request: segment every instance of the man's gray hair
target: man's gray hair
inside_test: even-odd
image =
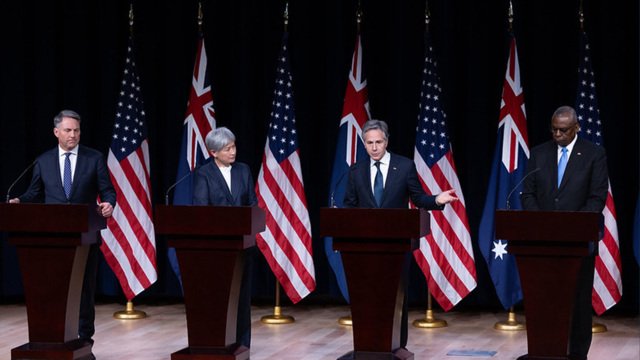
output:
[[[578,122],[577,115],[575,109],[570,106],[561,106],[557,109],[554,112],[552,116],[552,120],[557,117],[560,116],[568,116],[572,121],[572,123],[576,123]]]
[[[208,150],[213,151],[219,151],[225,147],[228,144],[236,140],[235,136],[232,131],[225,127],[218,127],[211,131],[206,137],[205,142]]]
[[[363,138],[365,133],[371,130],[379,130],[383,132],[386,141],[389,137],[388,127],[387,123],[385,121],[372,119],[366,122],[363,127],[362,132]]]
[[[81,119],[80,115],[76,112],[72,110],[62,110],[54,117],[53,122],[55,128],[59,127],[58,126],[62,121],[64,117],[72,118],[76,120],[80,123]]]

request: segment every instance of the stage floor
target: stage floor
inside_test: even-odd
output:
[[[338,318],[349,314],[347,306],[291,306],[282,308],[283,314],[295,317],[295,323],[283,325],[267,325],[260,322],[261,316],[273,314],[273,307],[253,306],[252,311],[253,324],[251,355],[252,360],[278,359],[283,360],[324,360],[335,359],[353,349],[351,328],[337,324]],[[140,306],[135,309],[146,311],[148,318],[140,320],[115,320],[112,313],[125,309],[121,304],[103,304],[97,306],[95,345],[93,351],[98,360],[170,360],[170,354],[187,346],[186,320],[183,305]],[[511,332],[494,330],[493,325],[498,321],[506,320],[507,313],[477,313],[452,311],[448,313],[436,313],[434,317],[447,321],[448,327],[436,329],[422,329],[409,326],[409,338],[408,349],[415,354],[415,359],[514,359],[526,352],[526,331]],[[593,319],[607,326],[609,331],[594,335],[589,358],[593,360],[636,360],[640,358],[640,318],[608,316]],[[28,341],[25,307],[20,305],[0,305],[0,359],[10,359],[10,350]],[[493,357],[446,355],[455,350],[469,351],[474,350],[497,351]],[[410,321],[425,317],[425,311],[410,311]],[[519,313],[518,320],[523,320]]]

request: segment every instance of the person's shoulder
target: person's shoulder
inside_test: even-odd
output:
[[[48,150],[47,150],[38,156],[37,159],[38,161],[52,157],[57,157],[58,155],[58,147],[55,147]]]
[[[396,165],[409,165],[414,164],[412,160],[404,156],[394,153],[390,153],[390,163]]]
[[[533,153],[537,153],[546,152],[551,150],[555,150],[557,147],[555,146],[557,146],[553,140],[548,140],[531,148],[531,152]]]
[[[239,170],[245,170],[249,171],[250,169],[249,165],[245,163],[236,161],[233,165],[233,168],[235,168]]]
[[[575,147],[583,151],[588,151],[592,152],[596,154],[600,153],[604,153],[605,151],[604,147],[596,144],[588,140],[581,137],[580,136],[577,140]]]
[[[99,151],[90,147],[82,145],[79,145],[78,152],[78,156],[98,157],[102,158],[103,156],[102,152]]]

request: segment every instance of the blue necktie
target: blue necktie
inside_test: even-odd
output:
[[[64,165],[63,182],[64,191],[67,198],[68,200],[70,197],[70,195],[72,183],[70,155],[73,153],[69,152],[68,152],[64,154],[66,156]]]
[[[562,153],[560,159],[558,163],[558,172],[557,185],[559,189],[568,161],[567,150],[567,148],[566,147],[562,147],[561,150]]]
[[[378,207],[381,207],[383,194],[383,177],[382,173],[380,169],[380,162],[376,160],[375,164],[377,171],[374,181],[374,196],[376,200]]]

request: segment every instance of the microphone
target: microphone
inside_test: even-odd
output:
[[[6,198],[6,203],[9,203],[10,199],[10,194],[12,189],[17,183],[27,172],[29,170],[37,163],[37,160],[34,160],[28,167],[24,169],[22,173],[16,178],[10,186],[7,191]]]
[[[524,176],[509,193],[506,200],[506,207],[508,211],[510,208],[510,198],[511,196],[515,191],[524,181],[526,179],[531,175],[541,170],[540,168],[535,168]]]
[[[347,171],[342,173],[338,179],[330,195],[330,207],[334,208],[335,206],[336,208],[335,201],[335,193],[340,184],[341,184],[342,180],[344,180],[345,176],[350,172],[350,169],[347,169]]]
[[[166,191],[165,194],[165,205],[169,205],[169,195],[170,191],[174,188],[179,184],[192,175],[193,171],[189,172],[183,176],[169,187]]]

